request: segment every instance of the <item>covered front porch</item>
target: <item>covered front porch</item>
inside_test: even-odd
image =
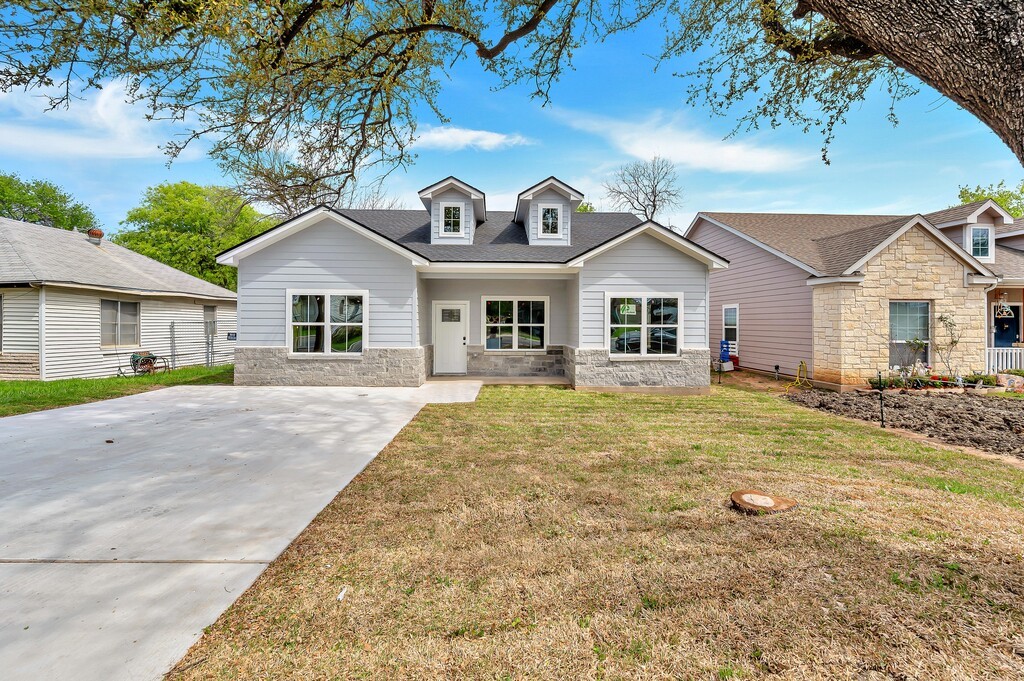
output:
[[[988,334],[986,346],[986,373],[993,374],[1013,369],[1024,370],[1024,329],[1021,324],[1024,319],[1024,285],[1020,286],[1000,286],[989,292],[987,309],[988,321]]]

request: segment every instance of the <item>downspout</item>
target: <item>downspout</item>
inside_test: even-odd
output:
[[[997,281],[993,284],[984,290],[985,296],[985,368],[986,373],[990,372],[989,359],[990,334],[993,335],[992,341],[994,344],[994,321],[990,323],[991,306],[988,301],[989,293],[995,290],[1003,279],[997,276]]]

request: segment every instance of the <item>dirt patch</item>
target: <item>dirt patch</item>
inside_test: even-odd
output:
[[[956,445],[977,448],[994,454],[1011,455],[1024,458],[1024,401],[1020,400],[964,394],[941,394],[887,393],[884,398],[886,425],[919,433]],[[819,390],[805,390],[787,395],[788,399],[800,404],[831,413],[878,423],[881,417],[878,393],[838,393]]]

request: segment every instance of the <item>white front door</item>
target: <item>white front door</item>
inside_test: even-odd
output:
[[[467,370],[467,347],[469,324],[469,302],[442,302],[434,301],[433,306],[433,318],[434,374],[465,374]]]

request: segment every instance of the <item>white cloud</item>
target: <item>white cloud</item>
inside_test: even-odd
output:
[[[562,110],[553,112],[562,122],[571,127],[603,138],[620,151],[635,158],[644,159],[660,156],[688,169],[721,172],[740,172],[767,173],[794,170],[808,162],[813,156],[777,147],[742,141],[720,139],[684,122],[680,116],[669,118],[658,112],[643,120],[623,120]]]
[[[183,126],[169,122],[145,120],[145,106],[129,104],[123,82],[110,82],[101,90],[91,93],[85,101],[74,100],[68,109],[47,110],[47,101],[45,97],[20,91],[0,95],[0,138],[3,142],[0,152],[13,156],[107,159],[151,159],[165,156],[159,146],[184,130]],[[181,160],[196,158],[201,152],[197,149],[189,149]]]
[[[430,149],[446,151],[458,151],[470,148],[483,151],[496,151],[510,147],[531,144],[530,139],[518,134],[508,134],[484,130],[478,130],[451,126],[428,127],[416,138],[415,147],[419,149]]]

